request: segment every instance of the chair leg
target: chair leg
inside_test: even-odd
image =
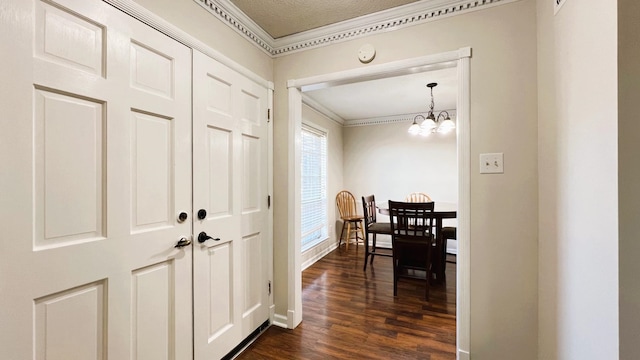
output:
[[[397,259],[399,258],[399,253],[398,255],[396,251],[394,248],[393,259],[393,295],[397,297],[397,293],[398,273],[398,263]]]
[[[341,245],[344,234],[346,222],[343,221],[343,222],[340,235],[339,243],[338,247],[340,247],[340,245]]]
[[[431,258],[432,258],[430,249],[427,251],[427,255],[426,270],[427,268],[426,277],[425,299],[426,300],[430,299],[429,298],[430,283],[432,278],[432,272],[433,270],[430,265],[431,263]]]
[[[372,252],[371,256],[370,263],[373,264],[373,262],[375,254],[374,254],[376,250],[376,238],[377,234],[375,232],[373,235]]]
[[[358,253],[358,231],[360,228],[360,224],[358,221],[354,221],[352,225],[353,225],[353,228],[351,228],[351,232],[352,230],[353,232],[354,241],[356,245],[356,253]]]
[[[363,223],[364,222],[360,221],[358,223],[359,230],[360,230],[361,239],[364,243],[365,239],[365,236]],[[356,240],[357,242],[357,239]]]
[[[446,257],[447,251],[446,253],[447,247],[447,243],[448,239],[444,238],[441,245],[442,246],[441,255],[441,267],[440,271],[442,275],[442,280],[446,281]]]
[[[368,258],[370,254],[369,253],[369,239],[368,232],[365,232],[365,236],[364,240],[365,250],[364,264],[363,271],[366,271]]]
[[[349,244],[351,236],[351,223],[349,220],[347,223],[347,229],[346,246],[346,250],[348,251]]]

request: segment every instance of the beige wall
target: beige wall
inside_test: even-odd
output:
[[[137,3],[219,52],[268,81],[273,80],[273,60],[267,54],[251,43],[202,7],[193,0],[132,0]]]
[[[361,214],[361,197],[374,194],[377,202],[391,200],[402,201],[410,192],[426,192],[434,201],[441,202],[458,203],[458,176],[456,140],[456,131],[445,134],[432,134],[426,138],[421,136],[408,134],[407,130],[412,122],[399,122],[395,123],[349,127],[344,128],[344,178],[345,188],[353,193],[357,200],[358,208]],[[390,246],[390,237],[379,235],[377,245]],[[388,216],[378,215],[378,221],[389,222]],[[445,225],[456,226],[456,220],[447,220]],[[449,112],[455,120],[454,112]],[[453,240],[450,246],[455,247]]]
[[[538,0],[539,68],[539,219],[539,359],[618,359],[618,189],[617,126],[616,0],[591,1],[587,7],[584,2],[568,0],[555,17],[552,1]]]
[[[305,105],[302,108],[302,121],[319,127],[327,132],[327,211],[329,227],[328,232],[330,238],[303,253],[301,259],[303,268],[309,266],[321,256],[332,250],[336,247],[339,233],[342,224],[339,220],[339,214],[335,205],[335,197],[337,193],[343,189],[343,127],[339,124]]]
[[[288,103],[286,80],[367,66],[357,62],[357,49],[368,42],[378,50],[374,64],[450,51],[467,46],[472,47],[470,100],[471,148],[471,299],[471,351],[473,359],[535,359],[537,354],[537,153],[537,117],[535,0],[523,0],[512,3],[424,24],[284,56],[275,60],[274,75],[276,89],[274,134],[277,146],[274,153],[276,174],[280,174],[282,180],[275,183],[274,251],[276,295],[276,313],[285,314],[287,310],[286,286],[288,266],[287,247],[287,175]],[[479,153],[504,151],[505,173],[501,175],[479,175],[478,170]]]
[[[408,194],[414,192],[425,192],[436,201],[457,203],[458,197],[457,157],[456,150],[456,136],[455,131],[445,134],[432,134],[427,138],[408,134],[407,130],[412,122],[400,122],[396,123],[351,127],[344,129],[344,169],[345,187],[359,199],[363,196],[374,194],[377,201],[395,200],[400,202]]]
[[[640,232],[640,169],[638,158],[640,151],[640,122],[638,118],[638,105],[640,98],[640,68],[638,60],[640,56],[640,2],[636,0],[618,0],[618,134],[619,218],[619,304],[620,338],[620,359],[629,360],[637,358],[640,351],[640,264],[640,242],[637,237]]]

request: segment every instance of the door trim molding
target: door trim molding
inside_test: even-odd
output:
[[[300,235],[300,179],[301,169],[300,162],[301,152],[300,145],[303,93],[305,91],[343,84],[403,75],[420,71],[427,71],[456,66],[458,75],[457,120],[458,118],[457,140],[459,188],[458,227],[457,290],[457,352],[459,358],[468,358],[470,342],[470,211],[470,178],[471,174],[470,145],[470,67],[471,47],[465,47],[457,50],[387,63],[363,68],[359,68],[298,79],[292,79],[287,82],[288,90],[288,180],[290,185],[288,192],[288,263],[289,269],[288,286],[288,314],[286,323],[289,328],[295,328],[302,320],[302,303]]]

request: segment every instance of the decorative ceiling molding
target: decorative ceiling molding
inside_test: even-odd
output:
[[[511,3],[520,0],[425,0],[416,2],[368,15],[288,36],[274,39],[232,3],[228,0],[193,0],[208,11],[265,52],[273,57],[282,56],[291,53],[297,52],[378,33],[396,30],[405,27],[421,24],[446,17],[453,16],[500,5]]]
[[[345,120],[343,127],[351,127],[364,126],[386,124],[402,122],[412,122],[417,115],[421,115],[425,116],[427,112],[418,112],[420,113],[415,113],[394,115],[382,117],[371,118],[363,119]],[[456,110],[451,109],[447,111],[452,119],[456,122]]]
[[[404,122],[412,122],[417,115],[421,115],[425,116],[426,112],[392,115],[388,116],[371,118],[346,120],[333,112],[306,94],[302,93],[302,103],[312,109],[329,119],[344,127],[353,127],[375,125]],[[450,109],[445,111],[447,111],[452,119],[455,121],[456,117],[456,109]]]
[[[252,43],[268,54],[273,56],[274,51],[273,47],[274,39],[252,20],[231,2],[227,0],[193,0],[199,4],[216,17],[241,35],[247,38]]]
[[[315,100],[304,93],[302,93],[302,103],[326,117],[332,120],[342,126],[346,125],[345,124],[345,120],[341,117]]]

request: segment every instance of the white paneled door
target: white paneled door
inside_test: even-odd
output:
[[[7,0],[2,2],[3,30],[0,39],[2,89],[0,99],[0,162],[3,168],[0,177],[0,328],[0,359],[68,360],[73,359],[157,359],[192,359],[192,247],[187,245],[192,240],[191,63],[190,49],[97,0]],[[180,222],[179,213],[184,211],[190,218]]]
[[[267,181],[268,153],[267,128],[268,90],[203,54],[193,51],[193,123],[194,213],[199,216],[194,221],[194,348],[196,360],[218,359],[226,354],[269,318],[270,285],[268,281],[268,218]]]

